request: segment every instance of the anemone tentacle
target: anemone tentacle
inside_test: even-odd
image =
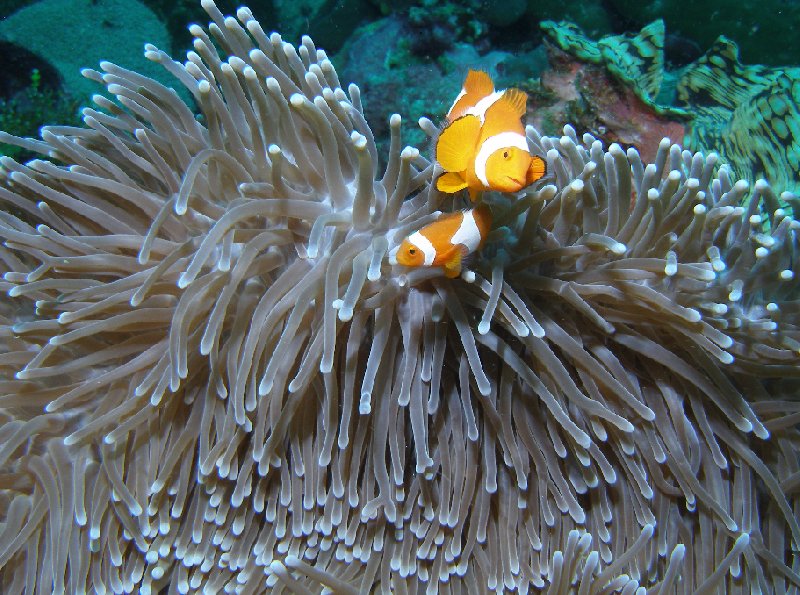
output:
[[[679,592],[748,589],[777,592],[800,587],[797,415],[800,409],[799,223],[779,204],[766,181],[735,181],[714,154],[692,154],[664,139],[653,163],[566,127],[560,139],[526,129],[531,150],[547,157],[549,177],[520,197],[490,196],[498,228],[463,278],[446,279],[440,269],[403,270],[389,265],[387,255],[407,234],[434,220],[443,205],[432,178],[438,169],[414,148],[401,148],[401,118],[393,116],[391,152],[383,173],[355,84],[344,90],[328,57],[306,37],[298,48],[264,32],[245,7],[229,18],[204,0],[212,24],[191,27],[195,46],[182,64],[149,45],[145,55],[172,73],[197,101],[198,118],[171,88],[110,63],[84,74],[104,84],[114,100],[99,96],[80,128],[45,126],[41,141],[0,137],[40,151],[49,161],[0,160],[0,288],[10,296],[0,303],[0,584],[2,592],[287,592],[484,591]]]

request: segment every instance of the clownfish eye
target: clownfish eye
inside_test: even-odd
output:
[[[416,253],[416,249],[412,248],[409,249],[409,254],[414,255]]]
[[[504,160],[509,158],[509,151],[505,150],[503,153]]]

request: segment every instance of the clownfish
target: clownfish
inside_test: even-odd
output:
[[[541,178],[546,172],[546,164],[542,158],[530,154],[521,117],[526,113],[527,94],[517,89],[495,91],[493,81],[486,72],[470,70],[461,91],[448,112],[446,119],[448,123],[436,142],[436,159],[445,171],[437,180],[437,189],[446,193],[454,193],[466,188],[472,201],[476,201],[480,193],[487,189],[510,193],[516,192]]]
[[[444,267],[445,276],[449,278],[458,277],[461,273],[463,259],[481,248],[489,232],[492,222],[491,212],[485,204],[478,207],[446,214],[442,216],[434,222],[409,235],[390,255],[390,263],[411,267],[424,267],[439,266]]]

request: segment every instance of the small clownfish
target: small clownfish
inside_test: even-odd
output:
[[[457,278],[461,273],[463,259],[481,248],[489,232],[492,222],[491,212],[485,204],[478,207],[446,214],[434,222],[409,235],[390,256],[390,263],[411,267],[420,267],[443,266],[446,278]]]
[[[451,107],[447,115],[448,124],[439,136],[436,145],[436,159],[446,172],[437,179],[437,190],[448,193],[454,193],[466,188],[473,203],[482,191],[493,190],[510,193],[516,192],[541,178],[546,172],[546,165],[542,157],[530,155],[522,119],[526,111],[527,94],[515,88],[496,92],[489,74],[479,71],[470,70],[466,78],[463,89]]]

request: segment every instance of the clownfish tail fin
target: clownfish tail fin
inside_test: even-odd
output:
[[[480,241],[478,247],[479,251],[482,248],[491,230],[493,222],[493,217],[490,207],[484,203],[480,203],[473,211],[473,217],[480,234]]]
[[[488,229],[491,228],[493,218],[491,209],[486,203],[482,203],[475,207],[473,214],[482,236],[487,235]]]

